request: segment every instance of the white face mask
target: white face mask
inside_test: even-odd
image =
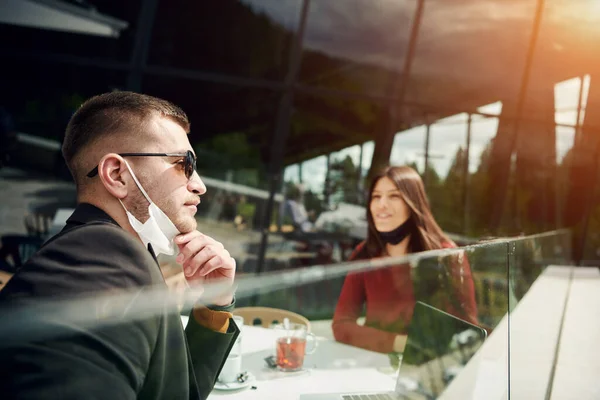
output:
[[[126,160],[125,162],[137,186],[149,203],[148,211],[149,217],[145,223],[142,223],[138,220],[128,211],[120,200],[121,204],[125,210],[129,221],[132,227],[138,234],[140,238],[146,247],[151,244],[156,255],[160,254],[171,255],[175,254],[177,247],[174,243],[174,239],[180,232],[165,213],[151,200],[146,192],[141,185]]]

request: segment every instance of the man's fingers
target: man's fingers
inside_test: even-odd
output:
[[[198,231],[194,231],[183,234],[178,234],[174,239],[175,244],[179,245],[183,245],[187,243],[193,239],[202,235],[202,233]]]
[[[197,271],[200,268],[207,262],[218,254],[213,244],[208,244],[203,247],[199,252],[186,260],[183,265],[186,276],[193,276]]]
[[[174,241],[178,246],[180,250],[180,254],[178,255],[176,260],[181,264],[185,263],[189,259],[194,256],[206,246],[211,245],[217,249],[224,250],[224,246],[212,238],[197,231],[194,231],[189,233],[177,236]]]
[[[194,231],[184,234],[177,235],[174,240],[177,245],[184,245],[189,242],[193,240],[197,240],[199,238],[203,239],[210,243],[217,243],[222,246],[221,244],[211,237],[202,233],[198,231]]]
[[[214,271],[220,268],[224,265],[224,262],[223,257],[219,256],[215,256],[211,258],[206,262],[205,262],[203,266],[197,270],[196,275],[201,276],[205,276]]]
[[[188,260],[192,258],[198,253],[202,251],[207,245],[211,244],[203,238],[201,237],[196,238],[196,239],[186,243],[185,245],[180,246],[180,254],[178,257],[178,261],[183,264]]]
[[[223,268],[227,270],[236,269],[235,260],[232,258],[227,250],[223,250],[218,252],[215,256],[211,258],[207,261],[196,271],[196,276],[205,276],[216,270]]]

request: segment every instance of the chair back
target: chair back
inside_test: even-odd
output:
[[[279,323],[283,323],[284,318],[288,318],[291,323],[301,324],[306,326],[308,332],[310,332],[311,326],[310,321],[305,317],[299,314],[287,310],[265,307],[242,307],[234,310],[233,314],[244,318],[244,325],[253,325],[268,328],[273,324]]]
[[[15,272],[20,267],[33,255],[40,249],[43,243],[43,239],[34,236],[14,235],[4,235],[0,240],[1,245],[0,250],[0,260],[2,260],[2,269],[6,269],[10,267],[13,270],[8,272]]]
[[[52,223],[52,217],[48,215],[37,213],[32,213],[25,216],[24,222],[28,235],[41,238],[45,238],[48,234]]]

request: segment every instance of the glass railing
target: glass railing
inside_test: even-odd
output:
[[[238,276],[235,314],[243,332],[231,356],[225,363],[220,380],[209,397],[302,399],[310,395],[349,395],[348,399],[362,399],[359,394],[394,392],[411,399],[507,398],[535,398],[550,385],[560,326],[560,317],[565,304],[569,268],[561,267],[570,263],[570,232],[558,231],[534,236],[496,240],[462,248],[435,250],[402,257],[389,257],[287,269],[259,274],[246,274]],[[60,303],[50,302],[30,308],[0,310],[5,321],[0,328],[0,347],[31,341],[57,340],[64,326],[77,326],[90,331],[162,314],[166,306],[180,310],[184,324],[189,320],[185,311],[198,299],[190,289],[182,295],[162,288],[150,288],[142,293],[96,294],[91,298],[61,299]],[[201,301],[207,302],[222,289],[218,284],[205,288]],[[547,378],[531,385],[532,371]],[[103,314],[90,313],[91,307]]]
[[[264,343],[260,355],[252,354],[251,361],[243,364],[244,368],[254,371],[255,379],[273,389],[278,387],[271,382],[273,376],[286,379],[288,390],[297,390],[296,395],[307,394],[406,390],[423,399],[438,398],[448,390],[456,392],[451,398],[461,398],[466,391],[474,389],[481,360],[475,357],[487,337],[498,336],[496,348],[504,355],[504,365],[489,378],[505,383],[504,391],[508,391],[508,327],[505,321],[509,311],[508,242],[498,241],[463,248],[431,251],[398,258],[383,258],[330,265],[320,265],[240,279],[237,294],[238,312],[246,317],[246,323],[260,323],[262,327],[245,327],[255,341],[268,340],[266,336],[254,337],[256,329],[266,334],[268,327],[277,326],[285,316],[297,322],[306,317],[313,333],[321,338],[318,348],[304,360],[306,377],[297,378],[277,370],[271,371],[262,360],[274,354],[275,344]],[[279,319],[266,312],[262,307],[281,310]],[[451,389],[451,382],[458,376],[462,377],[455,389]],[[339,370],[357,378],[348,382]],[[503,329],[502,335],[494,332]]]
[[[510,289],[510,313],[508,334],[510,339],[509,352],[510,398],[524,399],[547,398],[551,391],[560,340],[560,336],[572,273],[571,260],[571,231],[563,230],[509,240],[508,258]]]
[[[323,345],[305,359],[307,377],[299,378],[272,372],[262,363],[243,365],[249,369],[255,368],[257,382],[263,382],[273,376],[289,378],[288,383],[300,394],[377,392],[374,386],[357,376],[374,372],[391,378],[391,384],[379,386],[379,392],[392,388],[411,392],[411,398],[437,398],[451,399],[500,397],[535,398],[540,390],[548,390],[558,339],[559,325],[553,325],[551,314],[562,315],[566,293],[553,293],[546,285],[563,288],[567,286],[569,268],[560,267],[571,264],[570,231],[556,231],[533,236],[501,239],[457,249],[431,251],[400,258],[387,258],[330,265],[321,265],[252,277],[240,282],[242,292],[238,291],[238,303],[243,309],[249,306],[282,309],[307,317],[314,334],[322,338]],[[415,306],[422,303],[435,308],[440,319],[457,330],[470,325],[452,325],[454,316],[483,330],[486,339],[480,344],[477,328],[460,343],[460,332],[449,333],[440,328],[440,322],[418,330],[419,308]],[[350,384],[340,376],[333,374],[327,380],[325,371],[335,366],[358,378]],[[408,335],[408,343],[401,353],[394,348],[395,335]],[[536,385],[530,384],[532,370],[547,377]],[[542,323],[550,329],[544,340],[534,340],[542,327]],[[265,358],[276,350],[274,345],[264,349],[261,357]],[[264,326],[277,326],[278,321],[261,321]],[[526,349],[543,351],[543,356],[534,355]],[[311,380],[328,384],[313,386]],[[259,290],[251,287],[251,283],[261,286]],[[544,362],[544,369],[537,368],[540,362]],[[295,387],[294,379],[303,383]],[[545,295],[554,301],[543,301]]]

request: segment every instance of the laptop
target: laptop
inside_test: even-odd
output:
[[[422,302],[417,302],[415,306],[412,319],[407,332],[407,343],[402,358],[394,391],[348,393],[306,394],[300,396],[300,400],[433,400],[439,397],[455,376],[459,374],[461,370],[480,347],[488,335],[484,329],[456,317]]]

